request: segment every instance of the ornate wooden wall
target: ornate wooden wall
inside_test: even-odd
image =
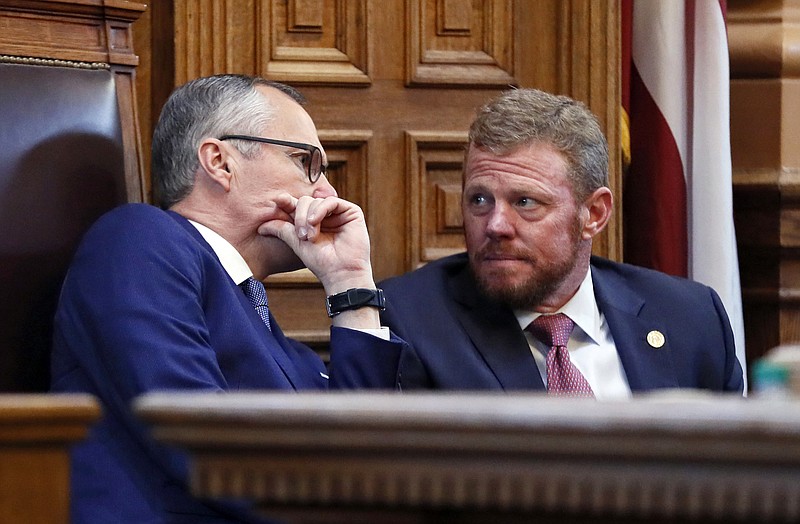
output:
[[[728,0],[728,22],[731,59],[731,130],[734,177],[734,207],[741,271],[748,359],[753,360],[775,345],[800,342],[800,142],[800,121],[797,117],[800,110],[800,31],[800,0]]]
[[[617,3],[586,0],[197,0],[183,2],[158,0],[135,26],[136,45],[142,59],[138,81],[142,127],[148,135],[164,100],[173,86],[195,77],[222,72],[255,73],[300,87],[309,100],[308,109],[315,121],[331,162],[330,179],[342,196],[363,206],[371,232],[376,279],[398,274],[440,256],[462,249],[460,194],[461,151],[475,107],[508,85],[533,86],[583,99],[598,115],[610,139],[613,190],[620,196],[618,140],[619,110],[619,11]],[[270,279],[270,299],[284,328],[294,336],[311,343],[325,343],[328,326],[321,289],[311,274],[301,272]],[[621,201],[618,197],[615,220],[594,248],[597,253],[619,259],[621,255]]]

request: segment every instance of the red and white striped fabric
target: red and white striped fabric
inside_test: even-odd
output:
[[[724,0],[623,0],[623,15],[623,37],[630,31],[629,98],[624,99],[630,122],[630,165],[624,181],[625,251],[626,261],[682,276],[707,284],[718,292],[731,319],[740,362],[745,370],[744,334],[739,274],[733,218],[729,115],[729,63]],[[627,57],[623,43],[623,61]]]

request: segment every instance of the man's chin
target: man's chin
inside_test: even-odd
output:
[[[478,287],[482,294],[491,300],[505,305],[513,309],[526,309],[538,305],[547,294],[550,286],[542,286],[535,283],[533,279],[528,273],[512,272],[485,271],[476,276]]]
[[[478,279],[478,284],[480,289],[484,295],[493,300],[500,302],[516,301],[521,288],[525,287],[523,282],[517,275],[499,274],[496,272],[482,274]]]
[[[533,294],[528,290],[524,290],[520,288],[492,286],[490,287],[480,286],[481,292],[488,298],[494,302],[505,305],[513,309],[525,309],[536,305],[539,299],[538,295]]]

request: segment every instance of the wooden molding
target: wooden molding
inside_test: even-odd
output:
[[[454,522],[538,522],[537,517],[547,522],[626,522],[759,521],[796,520],[800,514],[800,406],[796,400],[753,400],[734,396],[653,394],[619,402],[597,402],[592,399],[554,398],[535,393],[506,395],[421,393],[412,395],[368,393],[184,395],[155,394],[137,400],[135,411],[153,426],[156,439],[188,448],[193,458],[192,488],[198,495],[254,499],[266,511],[285,511],[293,522],[346,522],[360,511],[383,510],[397,522],[427,522],[435,520],[438,511],[446,510]],[[311,515],[324,520],[302,520]]]
[[[62,523],[69,522],[70,464],[69,450],[71,445],[85,437],[89,427],[100,415],[100,408],[95,399],[88,395],[0,395],[0,502],[0,513],[7,522],[20,522]]]
[[[734,0],[731,4],[727,18],[728,38],[731,63],[731,78],[797,78],[800,74],[800,2],[795,0],[747,2]]]
[[[416,268],[438,258],[465,250],[460,204],[464,151],[468,138],[466,132],[438,132],[406,131],[407,172],[407,192],[410,198],[406,207],[408,228],[410,239],[407,245],[408,267]]]
[[[263,75],[268,78],[283,82],[312,85],[367,85],[371,82],[368,70],[367,21],[366,0],[337,0],[331,3],[320,0],[291,0],[280,2],[261,0],[260,19],[260,36],[269,40],[258,45],[263,54],[259,66]]]
[[[728,37],[731,65],[731,147],[733,166],[734,216],[738,247],[748,361],[754,361],[776,345],[796,342],[800,337],[800,289],[797,284],[800,280],[800,157],[795,145],[798,128],[796,115],[800,90],[796,82],[800,74],[800,0],[773,0],[765,1],[729,0],[727,13]]]
[[[513,14],[513,2],[509,0],[483,0],[482,19],[473,18],[478,11],[472,10],[472,0],[411,0],[406,3],[406,22],[407,26],[406,53],[407,60],[406,83],[410,86],[436,85],[440,86],[457,85],[504,87],[519,84],[514,75]]]
[[[146,8],[145,4],[129,1],[106,2],[102,0],[86,0],[82,2],[50,0],[8,0],[0,8],[0,54],[91,63],[103,63],[132,67],[138,65],[138,58],[133,52],[130,24],[136,20]]]
[[[608,141],[609,157],[609,185],[615,197],[612,218],[604,232],[593,240],[593,253],[621,262],[623,250],[622,167],[620,133],[621,88],[620,83],[620,14],[618,2],[597,2],[589,0],[571,0],[559,3],[559,24],[558,49],[559,65],[558,90],[585,103],[597,117]]]

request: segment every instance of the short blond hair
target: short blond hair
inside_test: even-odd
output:
[[[607,142],[597,119],[584,104],[569,97],[551,94],[537,89],[526,88],[508,90],[488,102],[479,109],[469,131],[469,148],[474,146],[487,149],[496,154],[504,154],[534,142],[549,144],[562,154],[568,165],[568,174],[573,187],[573,194],[581,201],[598,188],[608,186],[608,149]]]

